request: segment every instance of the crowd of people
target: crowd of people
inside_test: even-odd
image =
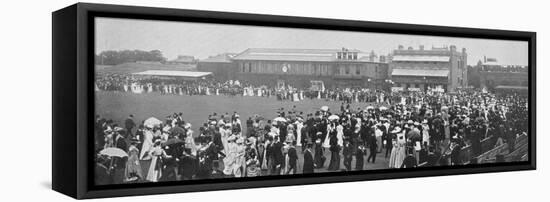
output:
[[[460,156],[462,147],[471,146],[474,157],[481,154],[481,139],[494,138],[497,145],[508,143],[511,152],[516,136],[528,133],[528,99],[524,96],[507,95],[499,96],[489,93],[473,90],[450,93],[358,91],[346,96],[349,100],[325,96],[342,102],[340,109],[331,109],[325,105],[316,110],[307,112],[299,111],[294,106],[290,109],[279,108],[273,118],[265,118],[271,115],[255,115],[242,122],[238,112],[217,114],[210,114],[196,132],[182,112],[169,115],[163,122],[152,117],[136,124],[132,115],[120,123],[97,116],[95,129],[96,161],[96,184],[108,184],[167,181],[272,175],[310,174],[323,170],[340,171],[367,170],[368,166],[376,163],[378,153],[387,159],[387,169],[412,168],[423,166],[453,166],[466,164]],[[110,148],[117,148],[124,151],[126,155],[110,156],[102,152]],[[369,103],[360,108],[351,108],[350,100],[361,100]],[[199,86],[213,84],[194,83]],[[330,153],[330,160],[324,155]],[[328,89],[326,95],[332,95]]]
[[[379,103],[386,102],[390,102],[396,99],[388,96],[389,94],[383,91],[360,87],[346,88],[332,88],[328,89],[320,88],[299,88],[288,85],[273,87],[269,87],[265,85],[254,85],[243,81],[235,80],[221,81],[213,79],[204,79],[183,81],[179,79],[162,79],[156,78],[136,77],[125,74],[100,74],[96,76],[95,87],[96,91],[109,91],[127,93],[134,93],[138,94],[155,92],[164,95],[215,95],[238,96],[274,97],[278,100],[287,101],[299,101],[309,99],[320,99],[332,101],[340,101],[348,103],[357,102],[374,102]]]

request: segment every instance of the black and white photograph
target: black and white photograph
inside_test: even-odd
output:
[[[529,160],[529,49],[527,41],[348,31],[136,19],[96,17],[94,21],[95,122],[94,133],[94,185],[188,181],[267,176],[299,176],[331,172],[346,173],[436,167],[442,168],[504,163],[525,162]]]

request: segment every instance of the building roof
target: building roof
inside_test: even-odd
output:
[[[195,60],[194,56],[180,55],[175,59],[168,62],[173,62],[190,63],[195,62]]]
[[[449,74],[449,70],[434,70],[414,69],[393,69],[392,72],[392,76],[419,76],[438,77],[447,77]]]
[[[507,89],[522,90],[528,90],[528,87],[526,86],[512,86],[498,85],[500,86],[496,86],[495,89]]]
[[[392,59],[392,61],[400,61],[419,62],[449,62],[450,60],[450,56],[430,55],[394,55]]]
[[[259,60],[282,61],[312,61],[325,62],[334,61],[336,57],[335,56],[337,52],[342,51],[338,49],[274,49],[254,48],[250,48],[239,54],[232,59],[235,60]]]
[[[132,73],[135,75],[139,75],[158,76],[165,76],[184,77],[197,78],[207,76],[212,74],[212,72],[208,72],[188,71],[179,71],[159,70],[148,70],[142,72]]]
[[[201,62],[220,63],[227,63],[231,62],[231,59],[237,54],[231,53],[223,53],[218,55],[209,57],[205,59],[198,61]]]
[[[482,63],[482,65],[487,66],[501,66],[501,64],[500,64],[496,61],[489,61]]]

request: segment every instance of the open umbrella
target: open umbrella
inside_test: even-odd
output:
[[[174,135],[184,134],[185,132],[186,131],[182,128],[178,126],[171,128],[170,131],[171,134]]]
[[[109,147],[111,148],[106,148],[100,151],[100,154],[112,157],[127,157],[128,155],[125,151],[119,148],[113,147]]]
[[[422,139],[422,138],[419,132],[414,130],[410,130],[412,131],[409,131],[406,135],[407,138],[412,140],[415,141],[421,141]]]
[[[161,145],[166,146],[170,146],[172,147],[173,146],[186,144],[184,143],[186,142],[178,138],[172,138],[170,139],[169,139]]]
[[[368,106],[367,105],[366,110],[371,110],[375,108],[372,106]]]
[[[328,120],[333,121],[334,120],[338,120],[340,117],[336,115],[330,115],[328,118]]]
[[[287,120],[285,118],[281,117],[277,117],[273,120],[279,122],[286,122]]]
[[[158,125],[163,124],[161,123],[163,122],[158,119],[154,117],[151,117],[147,119],[144,122],[144,126],[151,128],[155,127],[156,126],[160,126]]]
[[[383,111],[388,109],[386,108],[388,107],[382,106],[378,108],[380,109],[379,110]]]
[[[321,111],[328,111],[329,107],[327,106],[323,106],[319,109],[321,109]]]

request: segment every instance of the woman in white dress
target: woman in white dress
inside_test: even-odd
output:
[[[302,133],[303,124],[301,119],[299,119],[295,122],[296,126],[296,141],[297,141],[296,145],[298,146],[302,146],[302,141],[301,143],[302,136],[301,131]]]
[[[337,133],[337,144],[341,147],[343,147],[343,137],[344,131],[343,133],[344,126],[343,128],[342,124],[338,124],[336,127]]]
[[[398,150],[398,146],[397,139],[392,139],[391,145],[392,144],[393,146],[390,155],[389,162],[388,166],[390,167],[388,168],[397,168],[395,167],[396,163],[396,158]],[[396,134],[397,137],[400,133],[402,133],[401,128],[398,126],[396,126],[393,131],[391,131],[392,134]],[[389,142],[388,144],[390,144]]]
[[[223,159],[224,168],[223,173],[226,175],[230,175],[234,174],[235,163],[236,159],[237,151],[237,146],[235,142],[237,137],[234,135],[232,135],[227,138],[227,148],[224,148],[225,152],[226,150],[225,156]]]
[[[429,146],[430,144],[429,127],[427,120],[424,120],[422,123],[422,145],[426,144],[427,145]]]
[[[406,140],[404,131],[403,131],[397,134],[397,148],[395,156],[395,161],[394,168],[400,168],[406,156]]]
[[[153,134],[151,130],[150,129],[146,129],[145,131],[144,129],[144,135],[143,142],[140,155],[139,158],[141,160],[148,160],[152,158],[148,155],[148,153],[153,145]]]
[[[165,151],[162,149],[160,140],[156,140],[158,141],[155,141],[154,145],[149,152],[149,154],[152,158],[151,162],[146,179],[148,181],[153,182],[157,182],[160,178],[162,175],[162,171],[163,167],[161,158],[170,158],[170,156],[166,155]]]

